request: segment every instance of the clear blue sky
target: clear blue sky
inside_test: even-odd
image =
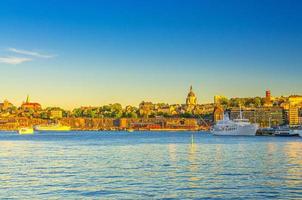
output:
[[[287,95],[291,93],[302,93],[302,1],[254,0],[221,1],[213,0],[153,0],[147,1],[113,0],[64,0],[26,0],[2,0],[0,4],[0,68],[1,72],[0,99],[6,98],[19,105],[29,93],[33,101],[39,101],[45,106],[58,105],[69,109],[81,105],[100,105],[117,102],[136,105],[143,100],[172,103],[183,103],[190,85],[192,85],[200,103],[211,102],[214,94],[229,96],[263,96],[266,89],[271,89],[273,95]]]

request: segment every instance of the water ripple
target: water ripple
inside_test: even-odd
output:
[[[125,132],[71,132],[51,135],[51,133],[34,135],[30,137],[20,137],[16,134],[0,133],[0,199],[302,199],[302,138],[246,137],[232,137],[222,138],[200,133],[194,133],[194,143],[192,143],[192,133],[188,132],[176,133],[139,132],[130,134]]]

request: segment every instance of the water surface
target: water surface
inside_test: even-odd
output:
[[[252,199],[302,199],[302,138],[254,137],[221,137],[202,132],[80,132],[56,133],[41,133],[34,135],[21,135],[11,132],[0,132],[0,199],[142,199]]]

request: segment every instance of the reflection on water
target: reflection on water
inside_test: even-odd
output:
[[[302,199],[302,138],[246,137],[215,137],[208,134],[183,132],[179,133],[160,133],[140,132],[136,133],[114,132],[72,132],[70,133],[53,133],[22,137],[16,134],[0,133],[0,199],[8,198],[23,199],[126,199],[154,199],[167,198],[190,199],[194,198],[217,199],[231,199],[239,197],[243,199]]]
[[[289,185],[294,188],[295,187],[301,187],[302,183],[302,150],[301,152],[302,147],[302,143],[300,142],[288,142],[284,147],[283,152],[286,156],[287,162],[287,177],[289,177],[285,179],[285,183],[288,185]]]
[[[168,144],[169,154],[171,163],[174,164],[175,164],[177,160],[176,157],[176,147],[177,149],[176,144]]]
[[[200,179],[197,175],[198,175],[198,169],[199,167],[197,159],[198,153],[197,155],[198,150],[198,146],[196,144],[194,140],[194,134],[192,134],[191,137],[191,144],[188,145],[189,147],[188,159],[189,163],[189,167],[190,175],[189,179],[190,183],[189,186],[191,189],[196,188],[198,188],[199,185],[197,181],[201,180]]]

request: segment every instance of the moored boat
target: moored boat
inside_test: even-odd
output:
[[[296,137],[300,136],[299,133],[295,130],[293,130],[289,128],[285,127],[279,127],[279,128],[275,130],[274,135],[274,136],[285,137]]]
[[[18,132],[20,135],[27,135],[34,134],[34,129],[30,127],[23,127],[19,129]]]
[[[39,125],[35,126],[35,130],[38,131],[43,131],[41,132],[50,131],[54,131],[61,132],[70,131],[71,129],[71,127],[69,126],[67,126],[59,124],[50,124],[46,125]]]
[[[302,129],[294,129],[293,132],[297,134],[299,134],[300,137],[302,137]]]
[[[255,136],[258,128],[259,127],[258,124],[256,124],[250,123],[248,119],[243,119],[241,109],[240,112],[240,119],[230,120],[228,114],[225,114],[223,119],[218,121],[213,127],[211,133],[212,131],[213,135],[226,136]]]

